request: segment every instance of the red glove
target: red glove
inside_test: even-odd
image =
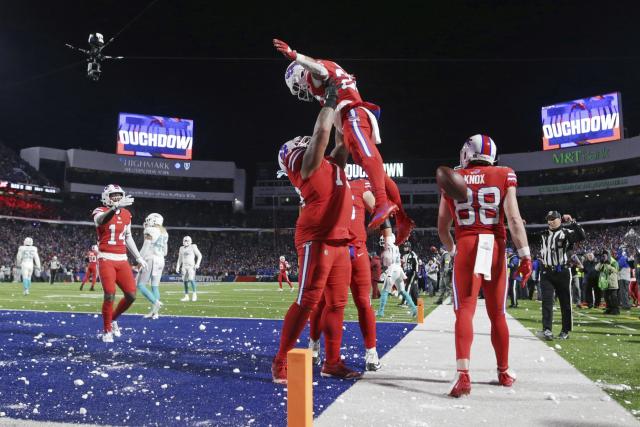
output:
[[[296,60],[297,56],[297,52],[296,51],[291,49],[288,44],[282,41],[277,39],[273,39],[273,43],[274,47],[288,59],[292,61]]]
[[[521,258],[520,264],[516,272],[516,276],[521,274],[522,279],[522,283],[524,286],[532,273],[532,261],[530,257]]]

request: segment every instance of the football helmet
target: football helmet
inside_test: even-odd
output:
[[[30,237],[26,237],[24,240],[24,245],[27,246],[32,246],[33,244],[33,239]]]
[[[300,100],[307,102],[312,102],[314,98],[310,90],[307,80],[308,71],[302,66],[294,61],[287,68],[285,74],[285,82],[291,93]]]
[[[99,252],[99,250],[98,245],[92,245],[91,248],[92,251],[95,252]]]
[[[385,240],[384,236],[380,236],[379,241],[379,245],[380,247],[384,247],[385,245]]]
[[[111,198],[112,195],[117,194],[121,194],[121,198],[125,196],[125,191],[118,185],[112,184],[108,184],[104,189],[101,196],[101,200],[104,205],[108,207],[112,207],[114,202]]]
[[[184,236],[183,240],[183,244],[184,246],[188,246],[192,244],[192,240],[190,236]]]
[[[278,154],[278,163],[282,171],[286,174],[288,171],[288,165],[293,165],[297,160],[298,156],[304,153],[309,144],[311,137],[309,136],[298,136],[293,139],[284,143],[281,147]],[[292,158],[287,159],[288,155]]]
[[[286,261],[285,260],[285,257],[284,256],[280,256],[279,260],[282,262]]]
[[[489,136],[478,134],[476,134],[467,139],[460,152],[460,165],[462,168],[466,168],[470,162],[477,160],[487,162],[491,164],[495,163],[497,152],[497,148],[495,143]]]
[[[161,214],[155,213],[150,213],[146,218],[144,222],[144,226],[146,227],[153,226],[162,226],[163,224],[163,218]]]

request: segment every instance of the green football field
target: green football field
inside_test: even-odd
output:
[[[548,342],[557,352],[593,381],[599,382],[610,395],[640,419],[640,313],[638,309],[629,310],[616,317],[603,315],[601,310],[585,309],[574,311],[574,329],[569,340]],[[287,309],[296,297],[297,292],[289,292],[286,283],[283,292],[278,292],[278,283],[206,283],[198,285],[198,301],[180,302],[184,293],[182,283],[162,283],[161,288],[161,299],[164,305],[161,315],[282,319]],[[21,283],[0,283],[0,309],[9,309],[101,313],[102,293],[99,284],[94,292],[89,291],[87,284],[84,291],[79,291],[79,284],[53,284],[34,283],[28,296],[23,296]],[[518,309],[509,309],[509,313],[534,333],[541,328],[540,304],[535,301],[521,301]],[[385,310],[386,316],[382,321],[413,322],[407,308],[399,306],[397,298],[390,298]],[[127,313],[147,313],[151,306],[139,292],[138,299]],[[345,311],[345,320],[357,320],[356,309],[351,300]],[[434,299],[426,297],[425,302],[425,315],[435,308]],[[556,310],[554,321],[554,333],[559,333],[560,312]],[[378,308],[379,300],[373,300],[374,309]]]

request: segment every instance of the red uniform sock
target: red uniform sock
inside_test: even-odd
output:
[[[322,317],[324,309],[325,309],[326,303],[323,296],[317,306],[315,310],[311,313],[309,321],[310,329],[310,338],[315,341],[319,340],[321,336],[323,330]]]
[[[115,320],[132,305],[133,301],[130,300],[126,298],[122,298],[119,302],[113,314],[113,320]]]
[[[343,331],[344,306],[340,307],[334,307],[326,306],[323,311],[321,323],[324,326],[323,331],[325,335],[325,351],[326,355],[325,359],[328,364],[336,364],[341,361],[340,354],[340,349]]]
[[[283,322],[280,340],[280,346],[276,357],[276,361],[281,361],[286,360],[287,352],[293,348],[296,342],[305,326],[310,314],[311,313],[296,303],[293,303],[288,310]]]
[[[385,177],[387,177],[383,167],[382,159],[379,155],[376,157],[363,157],[361,160],[361,165],[367,174],[375,197],[375,205],[379,206],[387,202],[387,192],[385,186]]]
[[[456,311],[455,334],[456,359],[470,359],[470,352],[473,339],[473,318],[475,307],[462,307],[463,303],[462,303],[460,308]]]
[[[384,178],[386,194],[388,199],[399,207],[402,213],[405,211],[402,209],[402,202],[400,193],[396,183],[385,173]]]
[[[497,367],[502,371],[508,370],[509,346],[509,332],[505,315],[501,314],[491,319],[491,341],[496,355]]]
[[[102,305],[103,327],[104,332],[110,332],[112,328],[111,327],[112,318],[113,310],[113,300],[105,300]]]
[[[366,307],[357,306],[358,314],[358,320],[361,331],[366,349],[368,349],[376,347],[376,329],[375,314],[371,306],[367,304]]]
[[[282,274],[280,274],[278,278],[279,282],[279,288],[282,289]]]

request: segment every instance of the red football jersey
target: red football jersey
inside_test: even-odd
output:
[[[284,272],[288,270],[290,267],[289,263],[285,260],[286,261],[280,261],[279,264],[279,268],[280,272]]]
[[[454,219],[456,239],[467,235],[488,234],[494,234],[496,238],[505,239],[506,235],[503,205],[508,187],[517,186],[517,177],[512,168],[496,166],[472,166],[454,171],[463,176],[468,188],[466,202],[458,202],[444,195],[446,201]]]
[[[316,60],[320,63],[327,69],[330,79],[331,79],[338,83],[338,105],[352,103],[362,103],[362,99],[357,89],[355,77],[344,71],[339,65],[332,61],[326,60]],[[310,72],[307,76],[307,82],[310,88],[311,93],[320,101],[321,105],[324,105],[325,90],[324,86],[314,87]]]
[[[97,254],[93,251],[89,251],[87,255],[88,261],[90,267],[95,267],[97,263]]]
[[[365,225],[365,204],[363,198],[364,192],[371,191],[371,186],[369,180],[364,179],[350,181],[351,192],[352,192],[353,207],[350,225],[351,232],[355,237],[355,242],[366,242],[367,238],[367,233]]]
[[[329,157],[324,158],[320,165],[308,179],[302,179],[300,172],[303,155],[299,155],[298,150],[293,150],[284,161],[289,164],[287,172],[289,178],[301,199],[299,216],[296,223],[295,240],[296,248],[307,241],[321,241],[339,244],[350,242],[349,226],[352,212],[352,197],[349,184],[344,170]]]
[[[120,208],[108,222],[96,227],[99,250],[101,252],[116,254],[126,254],[125,236],[126,228],[130,226],[132,217],[129,211],[124,208]],[[107,211],[110,208],[104,207],[99,207],[93,210],[93,218],[99,213]]]

